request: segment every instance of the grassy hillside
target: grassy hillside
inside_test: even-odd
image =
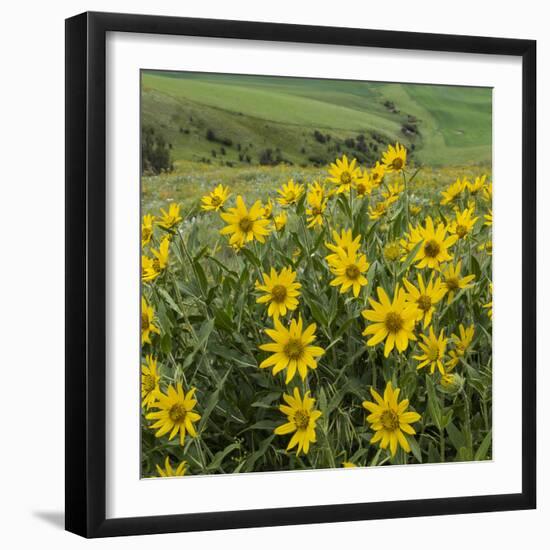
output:
[[[418,85],[212,74],[144,72],[142,76],[142,124],[158,130],[172,147],[172,156],[177,167],[179,161],[200,161],[218,165],[246,165],[281,161],[302,166],[321,166],[343,152],[356,156],[362,162],[369,163],[379,156],[386,143],[399,141],[408,147],[416,161],[435,166],[449,164],[472,164],[489,161],[491,157],[491,89]],[[272,151],[266,159],[267,148]]]

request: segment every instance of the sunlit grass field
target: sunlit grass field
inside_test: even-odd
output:
[[[243,163],[257,164],[261,153],[266,148],[279,149],[283,158],[296,165],[326,165],[342,152],[361,160],[362,155],[374,160],[372,153],[380,154],[385,144],[399,142],[405,145],[418,163],[433,166],[468,165],[491,161],[491,144],[492,90],[488,88],[469,88],[407,84],[195,73],[146,72],[142,72],[142,124],[157,127],[172,145],[174,159],[192,161],[207,160],[215,164]],[[232,141],[229,147],[206,139],[207,130],[213,130],[218,137]],[[361,135],[366,137],[367,153],[351,142]],[[330,138],[327,142],[319,142],[312,134],[316,131]]]

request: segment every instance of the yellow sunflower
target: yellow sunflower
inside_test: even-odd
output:
[[[317,358],[324,354],[323,348],[311,345],[315,338],[316,324],[312,323],[304,331],[301,316],[298,321],[292,319],[289,329],[285,328],[278,319],[274,318],[274,329],[265,329],[266,334],[274,341],[259,346],[261,350],[273,353],[260,364],[260,368],[273,367],[272,374],[274,375],[287,368],[286,385],[290,382],[298,371],[302,380],[305,380],[308,369],[317,369]]]
[[[296,204],[304,192],[304,185],[296,184],[291,178],[287,184],[283,184],[282,188],[277,191],[280,196],[278,199],[279,204],[286,206]]]
[[[493,250],[493,244],[491,239],[490,239],[483,243],[482,243],[478,246],[478,250],[482,252],[485,252],[487,255],[492,256]]]
[[[482,197],[485,201],[490,202],[492,202],[492,198],[493,192],[492,183],[490,182],[486,184],[482,190]]]
[[[406,279],[403,280],[407,293],[405,297],[407,302],[415,303],[417,310],[417,321],[424,320],[424,329],[430,325],[435,306],[445,296],[446,290],[442,284],[440,278],[434,279],[433,273],[426,286],[422,274],[417,274],[418,288]]]
[[[449,352],[450,359],[448,364],[448,368],[453,369],[459,362],[461,357],[464,357],[467,353],[472,343],[474,337],[475,331],[474,325],[470,325],[469,327],[465,327],[462,323],[459,326],[459,334],[452,333],[451,340],[454,345],[454,349]]]
[[[151,251],[155,257],[153,260],[153,266],[156,271],[160,273],[167,267],[169,259],[169,253],[170,237],[166,235],[161,241],[158,250],[152,248]]]
[[[407,151],[405,147],[398,143],[396,143],[394,148],[394,146],[390,144],[388,147],[387,151],[383,153],[382,158],[382,163],[384,164],[386,172],[396,172],[400,171],[404,169],[406,165]]]
[[[334,243],[325,242],[325,246],[334,253],[326,258],[329,263],[342,251],[346,254],[351,255],[355,254],[359,250],[361,238],[360,234],[353,238],[351,229],[346,230],[342,229],[339,235],[334,229],[332,232],[332,236]]]
[[[154,308],[148,304],[146,298],[142,295],[141,306],[141,341],[142,345],[146,343],[151,344],[150,335],[152,333],[160,334],[160,330],[154,323]]]
[[[317,420],[322,416],[322,413],[314,408],[315,399],[310,397],[310,392],[307,390],[302,399],[299,389],[295,388],[292,396],[283,393],[283,398],[286,404],[279,407],[280,411],[287,416],[287,422],[275,428],[274,433],[278,435],[294,434],[290,440],[286,450],[288,451],[297,446],[297,456],[301,453],[307,454],[311,443],[316,443],[316,434],[315,429]]]
[[[157,220],[157,224],[164,229],[169,230],[182,221],[182,217],[180,215],[180,205],[175,203],[170,203],[169,207],[168,212],[161,208],[161,212],[162,216]]]
[[[273,203],[270,197],[268,200],[264,205],[263,208],[263,216],[267,219],[271,219],[273,216]]]
[[[361,170],[357,165],[356,159],[353,159],[350,164],[346,155],[343,155],[342,159],[336,159],[336,162],[331,164],[329,168],[330,177],[326,179],[338,186],[337,189],[337,193],[349,192],[361,177]]]
[[[301,283],[295,282],[297,273],[288,268],[283,268],[279,273],[272,267],[269,275],[263,272],[263,284],[258,281],[255,284],[256,289],[265,293],[255,301],[258,303],[269,303],[268,311],[268,315],[277,318],[286,315],[287,311],[294,311],[298,305],[298,298],[300,294]]]
[[[374,206],[369,206],[368,212],[370,219],[375,220],[379,219],[386,215],[390,206],[391,206],[391,202],[385,200],[377,202]]]
[[[464,277],[461,277],[461,270],[462,262],[461,260],[454,266],[450,264],[442,271],[443,279],[443,285],[447,293],[448,298],[447,303],[449,304],[453,299],[456,292],[462,289],[468,288],[472,286],[471,282],[475,279],[475,275],[468,275]]]
[[[322,194],[310,191],[307,196],[308,208],[306,208],[307,223],[308,229],[318,225],[320,228],[323,224],[323,217],[327,205],[328,199],[324,198]]]
[[[385,165],[377,161],[375,166],[371,169],[370,174],[371,183],[375,187],[379,187],[383,181],[386,170]]]
[[[180,446],[184,444],[186,433],[193,437],[197,435],[194,425],[201,417],[198,413],[193,410],[198,401],[193,397],[197,388],[192,388],[187,394],[183,391],[181,383],[177,383],[177,390],[171,383],[168,387],[166,394],[159,392],[156,400],[152,407],[160,410],[148,413],[145,417],[149,420],[157,420],[149,427],[156,431],[155,436],[158,438],[170,432],[169,439],[170,441],[179,433]]]
[[[222,235],[229,234],[231,235],[229,242],[231,246],[237,244],[242,247],[246,242],[252,241],[255,239],[261,243],[265,243],[265,236],[269,234],[269,221],[263,217],[263,208],[259,200],[255,202],[248,211],[241,195],[236,198],[236,206],[228,209],[228,212],[219,214],[228,225],[219,231]]]
[[[221,209],[229,197],[230,193],[229,187],[225,187],[220,183],[213,191],[207,195],[201,198],[202,203],[201,208],[206,211],[217,211]]]
[[[357,254],[354,252],[351,254],[347,254],[341,249],[335,254],[330,255],[331,260],[329,264],[331,272],[336,276],[330,283],[331,286],[340,286],[340,293],[344,293],[351,289],[355,297],[358,297],[362,286],[367,286],[368,280],[363,274],[369,269],[369,264],[364,254]]]
[[[162,239],[158,250],[156,249],[150,249],[154,256],[154,258],[150,258],[146,256],[142,256],[142,281],[149,282],[155,280],[162,272],[167,267],[169,259],[169,251],[170,239],[168,235]]]
[[[146,364],[142,364],[141,369],[141,389],[142,407],[146,407],[148,408],[152,406],[157,398],[160,391],[159,386],[160,376],[158,372],[156,359],[150,354],[146,356]]]
[[[372,444],[379,442],[382,449],[386,449],[389,444],[391,455],[394,456],[399,445],[408,454],[411,450],[409,443],[403,433],[410,435],[415,435],[416,431],[410,424],[417,422],[421,419],[420,414],[411,411],[407,412],[409,405],[409,399],[398,401],[400,390],[399,388],[393,389],[391,382],[388,382],[385,389],[383,398],[372,387],[370,390],[371,394],[374,398],[376,402],[365,401],[362,403],[363,407],[371,413],[367,419],[375,433],[369,442]]]
[[[382,192],[382,197],[390,204],[392,204],[398,200],[399,196],[404,190],[404,184],[400,182],[396,182],[396,183],[388,185],[386,191]]]
[[[418,342],[419,347],[423,353],[412,357],[421,362],[417,365],[417,369],[420,369],[426,366],[430,366],[430,373],[433,374],[436,367],[442,375],[446,373],[443,364],[443,358],[445,354],[448,339],[444,335],[444,331],[442,328],[438,337],[434,334],[433,327],[430,327],[428,336],[421,334],[420,336],[423,342]]]
[[[367,346],[374,346],[385,340],[384,354],[387,358],[395,346],[399,352],[405,351],[409,344],[409,340],[416,340],[414,333],[414,326],[417,315],[417,308],[415,304],[406,301],[406,292],[397,285],[394,292],[392,303],[382,287],[377,288],[379,302],[369,298],[372,309],[362,311],[363,317],[373,323],[367,326],[363,332],[363,336],[372,335],[367,342]]]
[[[449,261],[454,257],[448,253],[448,248],[455,244],[458,238],[456,234],[447,237],[447,229],[443,223],[439,223],[436,229],[430,215],[426,220],[424,227],[420,226],[418,229],[418,234],[423,241],[423,245],[419,249],[414,261],[417,268],[429,268],[439,270],[441,263]]]
[[[482,307],[488,309],[487,313],[489,318],[492,319],[493,313],[493,302],[492,297],[493,289],[493,285],[491,282],[489,286],[490,287],[491,299],[488,303],[484,304]]]
[[[159,477],[180,477],[185,475],[187,467],[187,462],[183,461],[177,466],[175,470],[171,466],[169,457],[167,456],[165,460],[165,464],[164,471],[157,463],[156,467]]]
[[[475,223],[479,218],[477,217],[473,217],[474,213],[474,209],[468,208],[461,212],[457,210],[455,213],[455,219],[450,223],[448,228],[450,234],[455,234],[460,239],[467,237],[472,231],[474,227]]]
[[[470,194],[474,196],[476,195],[485,188],[486,175],[482,175],[481,177],[476,177],[473,183],[469,182],[468,183],[467,187]]]
[[[401,245],[398,241],[389,241],[384,247],[383,252],[384,258],[389,262],[393,262],[398,260],[401,258],[403,251]]]
[[[458,178],[453,184],[449,185],[447,189],[441,192],[443,198],[442,199],[440,204],[444,205],[456,203],[461,197],[463,192],[468,186],[468,180],[461,180]]]
[[[151,214],[147,214],[143,216],[143,221],[141,227],[141,243],[142,247],[143,247],[150,243],[151,239],[153,235],[153,226],[155,218]]]
[[[422,210],[422,208],[420,205],[416,205],[412,204],[409,207],[409,213],[413,216],[419,215]]]
[[[160,272],[156,271],[155,269],[153,260],[149,256],[142,255],[141,265],[142,269],[142,282],[150,282],[157,278]]]
[[[285,213],[284,211],[273,217],[273,221],[275,226],[275,229],[279,232],[283,230],[287,223],[288,219],[286,212]]]
[[[368,171],[362,171],[362,176],[357,181],[355,185],[355,189],[358,197],[362,198],[371,194],[375,187],[372,181],[371,176]]]
[[[336,195],[336,190],[332,188],[327,190],[324,184],[320,184],[316,179],[314,182],[310,184],[308,188],[308,192],[317,194],[322,197],[327,199],[331,198],[335,193]]]
[[[418,243],[423,240],[422,232],[422,228],[420,225],[412,226],[412,224],[409,224],[409,232],[404,234],[402,239],[399,241],[402,248],[407,255],[411,252]],[[403,262],[407,257],[402,257]]]

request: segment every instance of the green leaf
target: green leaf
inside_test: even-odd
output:
[[[261,458],[266,452],[274,438],[276,434],[272,434],[261,442],[257,451],[252,454],[246,461],[244,465],[241,469],[247,472],[251,472],[257,460]]]
[[[267,395],[256,401],[250,406],[260,408],[272,409],[272,403],[276,400],[280,398],[281,392],[271,392],[267,394]]]
[[[181,310],[174,300],[164,288],[158,288],[159,293],[167,303],[179,316],[183,316],[183,314]]]
[[[490,446],[492,442],[492,430],[489,430],[476,452],[474,456],[474,460],[478,461],[480,460],[484,460],[488,459],[488,451]]]
[[[207,470],[217,470],[221,465],[225,457],[232,452],[240,447],[239,443],[234,443],[229,445],[219,452],[215,454],[213,459],[209,465],[207,466]]]
[[[172,349],[172,338],[170,334],[168,333],[164,333],[161,338],[161,343],[160,341],[161,349],[167,356],[171,351]]]
[[[221,310],[216,310],[214,318],[216,328],[225,330],[226,331],[232,333],[235,331],[235,326],[231,318],[224,311],[220,309]]]
[[[413,454],[420,464],[423,462],[422,457],[422,455],[420,447],[415,437],[405,434],[405,436],[407,439],[411,448],[411,450]]]
[[[255,266],[259,268],[263,267],[262,266],[260,261],[256,255],[250,249],[243,247],[241,250],[241,252],[247,259],[250,262]]]
[[[398,278],[399,279],[405,274],[410,266],[413,262],[417,255],[424,241],[419,241],[415,246],[408,255],[405,261],[402,265]]]
[[[347,217],[351,219],[352,215],[351,216],[351,211],[348,200],[344,193],[342,193],[338,195],[338,199],[337,201],[340,206],[342,210],[346,215]]]
[[[208,292],[208,284],[206,276],[204,271],[199,261],[195,261],[193,264],[196,275],[203,295],[206,296]]]
[[[466,443],[464,436],[461,431],[457,428],[453,422],[449,422],[445,429],[449,435],[449,439],[454,448],[459,451],[461,447],[465,447]]]
[[[269,430],[273,431],[277,426],[281,425],[281,421],[277,421],[265,419],[266,420],[261,420],[249,426],[244,430],[240,433],[244,433],[251,430]]]
[[[352,235],[364,234],[366,231],[366,226],[362,226],[365,222],[368,224],[369,219],[366,214],[369,203],[369,200],[362,199],[361,206],[355,217],[355,222],[353,228]]]
[[[321,326],[326,327],[328,326],[328,321],[325,315],[320,307],[312,300],[308,300],[307,304],[308,304],[313,317]]]
[[[218,403],[220,393],[228,377],[232,370],[232,368],[229,368],[219,383],[216,390],[211,394],[207,402],[207,405],[202,413],[198,428],[198,432],[201,433],[206,425],[211,414],[214,409]]]
[[[442,423],[442,414],[440,402],[436,394],[435,389],[433,382],[429,376],[425,379],[427,380],[428,402],[428,410],[433,421],[437,428],[441,430],[443,426]]]

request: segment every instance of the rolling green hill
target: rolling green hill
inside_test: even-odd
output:
[[[282,161],[303,166],[325,164],[344,152],[356,157],[362,162],[373,162],[388,143],[398,141],[407,145],[415,161],[435,166],[450,164],[472,164],[491,161],[491,89],[475,88],[255,76],[196,73],[172,73],[143,71],[142,76],[142,125],[152,128],[171,144],[174,161],[192,160],[224,165],[273,164]]]

